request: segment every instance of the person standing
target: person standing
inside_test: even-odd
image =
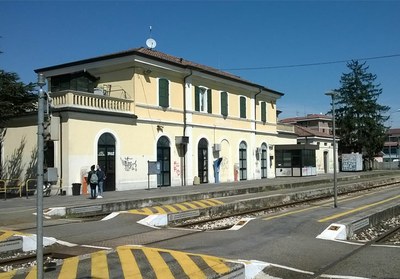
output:
[[[104,181],[106,177],[104,172],[99,165],[97,165],[97,169],[96,171],[98,179],[98,194],[97,198],[103,198],[103,193]]]
[[[98,178],[97,173],[95,170],[95,165],[93,165],[92,164],[91,169],[88,174],[88,182],[90,186],[91,194],[91,199],[95,199],[96,197],[96,189],[98,182]]]

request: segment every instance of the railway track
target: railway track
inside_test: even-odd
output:
[[[179,222],[171,223],[172,227],[185,228],[189,228],[202,230],[206,230],[210,229],[215,230],[221,230],[230,228],[234,225],[242,218],[253,218],[286,210],[303,206],[311,206],[317,203],[328,203],[331,199],[331,197],[309,197],[300,201],[296,201],[279,205],[269,206],[253,210],[249,210],[230,214],[226,214],[223,212],[219,215],[207,216],[203,216],[196,218],[192,218],[188,220],[184,220]],[[366,189],[358,190],[352,190],[339,193],[338,196],[353,196],[365,193],[378,189],[383,189],[391,187],[396,187],[400,186],[400,183],[386,183]]]

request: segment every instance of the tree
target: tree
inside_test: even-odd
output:
[[[36,110],[36,106],[37,96],[33,91],[35,84],[31,83],[25,85],[23,82],[19,81],[19,76],[15,73],[5,72],[4,70],[0,70],[0,128],[4,128],[5,122],[9,119],[13,117],[27,112]]]
[[[368,72],[369,67],[364,63],[354,60],[346,64],[351,72],[342,74],[340,82],[342,87],[336,90],[335,104],[338,108],[336,112],[337,133],[340,138],[339,145],[339,153],[345,153],[358,152],[363,154],[366,159],[372,161],[375,155],[383,149],[387,128],[384,124],[388,117],[383,115],[391,108],[378,104],[378,98],[382,91],[379,84],[374,84],[377,76]]]
[[[2,176],[2,172],[3,162],[1,162],[2,155],[1,153],[2,149],[3,141],[6,131],[6,122],[11,118],[22,114],[30,111],[34,111],[38,108],[36,108],[37,95],[33,91],[35,84],[31,83],[27,84],[27,85],[20,81],[18,75],[15,73],[5,72],[4,70],[0,70],[0,177]]]

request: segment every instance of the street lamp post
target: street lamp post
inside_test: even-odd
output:
[[[334,160],[333,164],[334,172],[333,170],[334,182],[334,206],[336,209],[337,205],[337,166],[336,146],[335,117],[335,97],[337,93],[336,91],[331,91],[324,94],[331,97],[332,105],[332,119],[333,139],[333,160]]]
[[[37,183],[36,187],[37,193],[37,240],[36,252],[37,272],[37,279],[43,279],[43,194],[44,172],[44,117],[45,95],[43,87],[46,83],[43,74],[39,74],[37,83],[40,87],[39,91],[38,100],[38,137],[37,166]]]
[[[391,144],[392,140],[391,142],[390,132],[389,135],[389,158],[390,170],[392,170],[392,158],[391,153],[392,151]],[[393,114],[399,112],[400,112],[400,109],[398,109],[396,110],[391,112],[389,116],[390,124],[390,129],[391,127],[393,122],[392,117]],[[397,151],[396,149],[397,158],[399,158],[399,152],[398,148],[399,144],[399,140],[397,140]],[[400,163],[399,161],[399,165],[400,167]]]

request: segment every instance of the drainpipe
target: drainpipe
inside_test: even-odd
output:
[[[255,131],[256,133],[257,123],[257,119],[256,121],[257,117],[256,103],[256,99],[259,94],[261,94],[262,90],[260,89],[259,88],[259,92],[255,94],[254,99],[255,103],[254,101],[254,105],[255,121]]]
[[[184,81],[183,100],[183,111],[184,115],[183,124],[183,136],[186,136],[187,120],[187,116],[186,97],[186,81],[193,73],[191,69],[189,69],[190,73],[184,77]],[[183,154],[183,177],[182,175],[183,181],[182,186],[186,186],[186,151],[187,147],[186,145],[182,145],[181,147]]]

